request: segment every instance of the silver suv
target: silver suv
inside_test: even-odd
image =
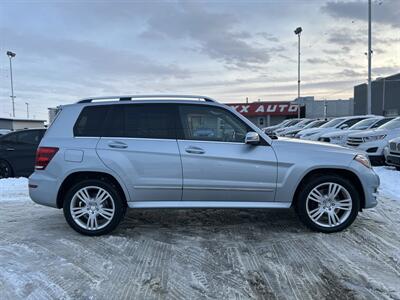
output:
[[[40,204],[63,209],[66,220],[74,230],[87,235],[100,235],[112,231],[123,218],[127,208],[294,208],[302,221],[311,229],[328,233],[342,230],[352,223],[361,209],[375,207],[379,178],[371,168],[368,158],[356,150],[333,145],[283,138],[272,140],[260,129],[234,110],[207,97],[195,96],[122,96],[88,99],[82,100],[75,104],[63,106],[41,142],[37,152],[35,171],[29,178],[29,189],[32,200]]]

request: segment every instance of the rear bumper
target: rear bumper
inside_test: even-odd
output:
[[[56,179],[57,178],[46,176],[44,172],[39,171],[35,171],[29,178],[29,193],[30,197],[35,203],[43,205],[57,208],[57,203],[58,183]]]

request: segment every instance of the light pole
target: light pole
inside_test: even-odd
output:
[[[371,56],[372,52],[371,47],[371,0],[368,0],[368,54],[367,52],[368,58],[368,78],[367,97],[367,114],[371,114]]]
[[[12,104],[13,116],[15,119],[15,105],[14,101],[15,99],[13,86],[13,82],[12,65],[12,57],[13,59],[16,55],[16,54],[10,51],[7,51],[6,53],[9,58],[10,66],[10,71],[11,89],[11,96],[10,96],[12,100]]]
[[[25,102],[26,105],[27,119],[29,119],[29,103],[27,102]]]
[[[302,30],[302,28],[301,27],[297,27],[294,32],[298,37],[298,95],[297,99],[298,103],[298,118],[300,118],[300,108],[301,110],[300,101],[300,38]]]

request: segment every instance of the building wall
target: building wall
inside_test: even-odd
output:
[[[18,120],[14,120],[13,122],[12,120],[13,126],[13,130],[23,129],[34,128],[44,128],[44,121],[40,121]]]
[[[9,120],[1,120],[0,118],[0,129],[7,129],[11,130],[13,129],[12,126],[12,122]]]
[[[371,87],[371,113],[378,115],[392,116],[399,115],[400,111],[400,73],[385,78],[381,78],[376,80],[372,82]],[[354,110],[355,114],[367,114],[367,84],[362,84],[354,87]]]
[[[324,117],[324,109],[326,104],[326,117],[330,118],[333,117],[348,116],[353,115],[354,111],[353,110],[354,105],[353,104],[353,99],[346,100],[329,100],[323,101],[325,100],[307,101],[305,102],[306,116],[308,118],[320,118]]]

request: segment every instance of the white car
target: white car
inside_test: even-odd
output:
[[[387,145],[389,140],[396,138],[400,136],[400,116],[375,129],[349,134],[346,144],[347,146],[359,149],[365,151],[373,164],[383,164],[385,160],[384,155],[384,150]]]
[[[298,129],[300,130],[310,123],[314,121],[313,119],[302,119],[301,121],[296,124],[292,126],[288,126],[286,127],[280,128],[274,131],[276,135],[281,136],[285,136],[286,133],[293,130]]]
[[[280,123],[272,126],[262,128],[263,131],[267,134],[271,134],[275,132],[275,130],[282,128],[289,127],[294,125],[302,121],[302,119],[286,119]]]
[[[282,136],[294,138],[296,135],[296,134],[303,130],[312,128],[316,128],[321,126],[329,121],[329,120],[322,119],[320,120],[315,120],[309,123],[305,126],[302,128],[294,128],[285,132],[286,133]]]
[[[297,138],[316,141],[323,135],[334,131],[347,129],[358,122],[365,119],[373,117],[371,116],[367,116],[355,116],[341,117],[333,119],[321,126],[317,128],[306,129],[299,132],[296,136]]]
[[[317,140],[330,143],[344,146],[346,144],[349,134],[357,132],[364,130],[373,129],[377,128],[386,123],[392,120],[394,118],[385,118],[381,116],[365,119],[357,123],[352,126],[347,130],[339,130],[324,134]]]

